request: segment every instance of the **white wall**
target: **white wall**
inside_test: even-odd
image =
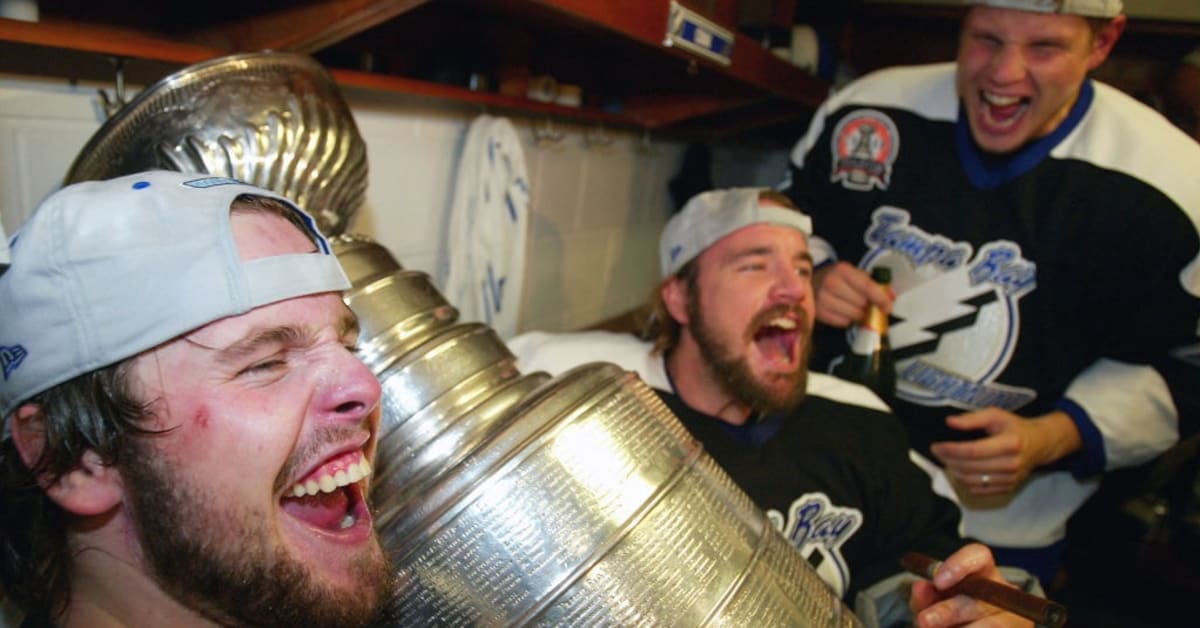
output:
[[[671,209],[666,182],[677,170],[683,147],[673,143],[645,141],[639,133],[600,129],[595,125],[553,124],[553,130],[564,134],[558,142],[534,142],[533,130],[548,124],[544,119],[511,118],[521,135],[531,187],[532,211],[520,321],[520,329],[567,330],[589,325],[627,310],[644,300],[657,275],[656,238]],[[433,273],[442,252],[442,234],[463,135],[476,112],[349,89],[345,94],[367,143],[370,172],[367,201],[348,231],[368,234],[388,248],[405,267]],[[71,86],[64,82],[0,76],[0,219],[11,236],[41,198],[56,188],[73,158],[103,120],[95,85]]]

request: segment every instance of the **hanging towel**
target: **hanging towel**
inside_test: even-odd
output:
[[[460,321],[480,321],[492,327],[501,338],[506,339],[516,334],[523,285],[526,235],[529,223],[530,195],[523,152],[516,130],[508,119],[483,115],[475,119],[468,130],[461,154],[443,250],[444,263],[440,265],[440,283],[447,299],[460,311]]]
[[[0,267],[8,265],[10,262],[10,252],[8,238],[5,232],[2,220],[0,220]]]

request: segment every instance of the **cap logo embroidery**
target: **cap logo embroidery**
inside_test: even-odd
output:
[[[244,183],[235,179],[224,177],[206,177],[182,182],[185,186],[202,189],[226,185],[244,185]]]
[[[839,122],[832,135],[831,146],[834,166],[831,175],[831,182],[841,182],[848,190],[869,191],[873,188],[884,190],[889,188],[893,165],[899,150],[899,136],[896,126],[890,118],[881,112],[873,109],[862,109],[849,114]]]
[[[0,368],[2,368],[4,380],[8,380],[12,372],[16,370],[28,354],[27,350],[19,344],[12,346],[0,346]]]
[[[671,260],[673,263],[681,252],[683,248],[680,244],[675,246],[671,247],[669,254]]]

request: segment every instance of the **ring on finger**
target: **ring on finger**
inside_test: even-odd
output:
[[[990,484],[990,474],[984,473],[980,475],[980,480],[983,488],[988,488]]]

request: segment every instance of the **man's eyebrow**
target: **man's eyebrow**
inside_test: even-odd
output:
[[[295,326],[279,326],[255,331],[239,340],[223,348],[217,349],[214,355],[214,361],[224,364],[235,364],[260,351],[267,346],[295,345],[304,343],[309,336],[306,332]]]
[[[1068,46],[1070,41],[1068,37],[1057,35],[1043,35],[1030,39],[1027,43],[1027,45],[1034,46]]]
[[[235,364],[256,353],[266,346],[302,346],[310,342],[313,334],[301,327],[290,325],[282,325],[256,331],[226,347],[216,350],[214,361],[225,364]],[[338,320],[336,327],[339,339],[351,334],[357,337],[359,330],[358,319],[349,311]]]
[[[745,258],[766,255],[773,253],[773,248],[769,246],[756,246],[731,252],[725,259],[725,263],[730,264],[735,263]],[[804,261],[813,262],[813,258],[810,252],[809,251],[798,252],[792,257],[796,261]]]
[[[755,246],[736,250],[728,254],[725,258],[725,263],[735,263],[745,258],[759,256],[767,255],[772,252],[772,248],[768,246]]]

